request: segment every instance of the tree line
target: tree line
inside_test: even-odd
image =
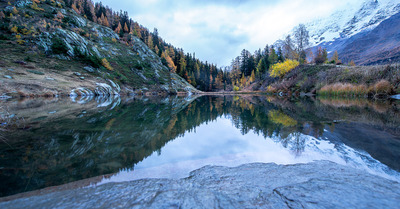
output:
[[[72,9],[78,14],[83,16],[89,20],[104,26],[110,28],[120,36],[120,41],[125,42],[128,46],[133,41],[132,36],[138,37],[140,39],[153,51],[161,58],[163,64],[169,68],[170,72],[176,73],[182,77],[196,88],[203,91],[211,91],[214,89],[222,89],[224,82],[224,72],[214,64],[202,61],[195,57],[195,53],[185,53],[182,48],[178,48],[166,42],[159,36],[158,29],[154,28],[152,32],[148,29],[137,22],[129,18],[128,12],[120,10],[119,12],[114,11],[109,7],[102,4],[101,2],[95,3],[91,0],[64,0],[65,6]]]
[[[203,91],[238,90],[248,86],[257,81],[271,77],[270,69],[275,65],[279,63],[283,63],[287,60],[296,60],[301,64],[307,62],[307,57],[311,57],[316,64],[327,62],[327,54],[325,49],[318,49],[315,58],[311,51],[305,51],[309,46],[309,33],[303,24],[298,25],[295,29],[293,35],[286,36],[284,40],[279,40],[272,46],[267,45],[262,49],[256,50],[253,54],[244,48],[240,55],[233,59],[230,66],[222,69],[211,63],[204,62],[195,57],[195,53],[185,53],[183,49],[175,47],[162,39],[159,35],[157,27],[151,33],[150,30],[129,18],[128,13],[121,10],[117,12],[99,2],[94,4],[92,0],[64,0],[66,6],[72,9],[77,13],[94,22],[110,28],[120,36],[120,41],[124,42],[129,45],[133,41],[132,36],[136,36],[140,39],[161,58],[163,64],[169,68],[170,72],[176,73],[182,77],[196,88]],[[336,62],[339,62],[337,54],[335,52]],[[293,66],[291,62],[288,66]]]

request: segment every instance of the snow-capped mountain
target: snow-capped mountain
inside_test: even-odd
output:
[[[309,30],[311,46],[313,46],[341,39],[345,39],[364,31],[369,31],[375,28],[383,21],[400,12],[400,0],[360,0],[350,3],[343,9],[337,11],[327,18],[322,18],[306,24],[307,30]]]

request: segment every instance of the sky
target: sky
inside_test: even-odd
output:
[[[101,0],[101,2],[116,11],[122,10],[127,12],[132,19],[152,31],[157,28],[160,36],[168,43],[182,49],[187,53],[195,53],[196,57],[203,61],[216,64],[220,67],[230,65],[231,61],[245,48],[252,53],[259,48],[264,48],[266,44],[272,44],[277,40],[282,38],[296,26],[301,23],[306,23],[314,19],[328,16],[338,9],[348,4],[351,0],[337,0],[333,1],[317,0],[144,0]],[[93,2],[100,2],[99,0]]]

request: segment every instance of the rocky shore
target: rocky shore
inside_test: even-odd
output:
[[[0,203],[0,208],[397,208],[400,200],[400,184],[365,172],[326,161],[320,161],[307,164],[283,165],[255,163],[242,165],[234,168],[214,166],[207,166],[191,172],[189,177],[181,179],[146,179],[129,182],[111,183],[95,187],[89,187],[58,192],[37,196],[22,198]]]

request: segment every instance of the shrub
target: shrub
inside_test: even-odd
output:
[[[379,81],[369,88],[370,93],[377,94],[386,94],[384,95],[390,94],[392,93],[394,88],[393,87],[389,81],[385,80],[381,80]]]
[[[278,77],[282,78],[285,74],[289,72],[298,66],[299,66],[299,62],[295,60],[292,60],[288,59],[282,63],[278,63],[272,66],[270,72],[270,76],[273,77]]]
[[[44,11],[44,9],[39,7],[38,6],[34,1],[31,6],[32,9],[38,11]]]
[[[3,34],[0,34],[0,40],[9,40],[9,37]]]
[[[16,26],[14,26],[9,30],[13,33],[18,33],[18,27]]]
[[[53,53],[58,54],[65,54],[69,51],[68,50],[66,43],[61,39],[57,37],[55,37],[54,39],[53,37],[51,48],[53,52]]]
[[[77,48],[79,47],[74,46],[74,55],[79,59],[85,63],[90,64],[92,67],[99,68],[102,66],[102,60],[98,57],[95,55],[92,56],[87,53],[83,53],[82,51]]]
[[[235,91],[239,91],[240,88],[238,86],[234,86],[233,89]]]
[[[336,96],[351,97],[355,97],[364,96],[368,94],[368,90],[366,85],[360,84],[362,85],[356,85],[345,83],[346,84],[340,83],[337,83],[333,84],[327,85],[321,88],[318,92],[319,95],[326,96]]]
[[[267,87],[267,92],[272,93],[276,93],[278,90],[274,87],[270,85],[270,86]]]
[[[102,65],[107,69],[111,71],[113,70],[113,69],[109,62],[108,62],[106,58],[103,58],[102,61]]]

